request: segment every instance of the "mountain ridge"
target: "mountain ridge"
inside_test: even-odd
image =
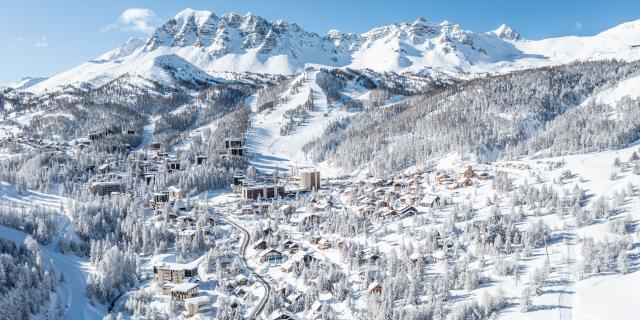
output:
[[[323,36],[305,30],[295,23],[280,19],[271,21],[251,13],[243,15],[229,13],[219,16],[209,11],[185,9],[156,29],[149,39],[129,39],[125,44],[75,68],[57,75],[28,89],[33,92],[51,91],[58,87],[88,85],[94,87],[102,85],[106,80],[117,78],[132,71],[135,66],[162,55],[175,55],[207,73],[224,72],[249,72],[271,74],[294,74],[309,65],[372,70],[379,72],[407,73],[426,75],[437,73],[463,78],[479,74],[502,72],[586,60],[610,59],[635,60],[640,53],[633,46],[633,39],[640,39],[640,20],[628,22],[589,37],[571,36],[538,40],[526,40],[514,29],[504,24],[490,32],[477,32],[464,29],[459,25],[445,21],[437,24],[420,17],[411,23],[402,22],[375,28],[363,33],[344,33],[333,29]]]

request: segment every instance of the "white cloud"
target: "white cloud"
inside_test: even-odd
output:
[[[583,29],[583,25],[582,24],[580,21],[576,21],[574,26],[574,30],[577,31],[581,31]]]
[[[36,48],[44,48],[48,47],[47,37],[43,35],[40,39],[35,41],[33,45]]]
[[[119,30],[128,31],[134,31],[148,34],[153,32],[155,28],[161,21],[158,17],[152,10],[143,8],[131,8],[126,10],[119,16],[117,21],[114,23],[105,27],[101,28],[101,31]]]

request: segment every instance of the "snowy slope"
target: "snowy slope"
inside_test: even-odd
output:
[[[296,24],[282,20],[270,21],[250,13],[243,16],[231,13],[219,16],[211,12],[186,9],[157,29],[146,42],[140,39],[131,39],[121,47],[29,89],[35,93],[69,85],[78,86],[85,84],[99,86],[130,71],[136,66],[162,55],[176,55],[206,72],[246,72],[292,74],[300,71],[309,64],[383,71],[429,73],[434,71],[463,76],[469,73],[502,72],[517,69],[564,63],[579,60],[608,59],[613,58],[631,60],[640,58],[640,21],[628,22],[591,37],[572,36],[532,41],[523,39],[516,31],[505,25],[486,33],[471,31],[449,22],[436,23],[420,18],[411,23],[399,23],[376,28],[361,34],[343,33],[333,29],[323,36],[306,31]]]
[[[615,85],[596,94],[592,97],[584,102],[585,103],[593,102],[612,105],[624,97],[628,97],[632,99],[637,99],[640,95],[640,76],[635,76],[637,77],[632,77],[625,80],[621,81]]]
[[[218,79],[204,72],[177,55],[169,53],[165,54],[159,51],[152,54],[133,56],[124,63],[119,60],[111,61],[91,61],[57,75],[33,86],[28,89],[30,92],[39,93],[54,91],[62,86],[81,87],[88,85],[95,88],[102,86],[117,78],[128,77],[132,78],[136,81],[141,81],[145,85],[150,86],[149,80],[168,85],[179,81],[195,83],[202,82],[215,83]]]
[[[322,135],[325,126],[336,120],[353,115],[354,112],[327,105],[326,97],[316,81],[323,71],[311,70],[299,74],[294,81],[301,81],[302,85],[296,94],[283,93],[282,97],[286,98],[286,102],[272,109],[253,114],[251,121],[252,125],[246,136],[246,145],[251,155],[251,164],[260,169],[269,171],[274,170],[287,170],[289,166],[303,165],[313,165],[306,160],[302,149],[305,144]],[[286,111],[293,109],[307,100],[311,89],[313,93],[315,106],[308,119],[302,125],[295,128],[292,133],[284,136],[280,135],[280,128],[288,121],[284,116]],[[352,95],[356,97],[366,91],[356,86],[350,86]]]
[[[85,319],[90,320],[103,318],[107,311],[105,306],[96,303],[88,298],[86,288],[87,276],[95,270],[86,259],[70,254],[61,253],[56,240],[45,246],[41,245],[40,248],[46,261],[52,264],[57,273],[64,273],[65,282],[58,282],[58,295],[67,307],[60,318],[66,320]],[[73,239],[77,236],[71,223],[69,208],[70,199],[55,195],[30,191],[17,192],[15,186],[3,181],[0,185],[0,204],[15,208],[20,207],[47,207],[55,212],[62,207],[64,215],[53,215],[52,218],[58,219],[60,228],[54,236],[59,239],[63,236]],[[24,232],[0,225],[0,238],[8,239],[21,244],[28,235]]]
[[[46,77],[26,77],[16,81],[10,82],[8,83],[0,84],[0,91],[7,89],[22,90],[26,89],[43,81],[47,79]]]

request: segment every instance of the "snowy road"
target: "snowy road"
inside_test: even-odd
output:
[[[248,319],[257,319],[263,311],[266,306],[267,301],[272,289],[268,281],[259,274],[254,268],[250,267],[247,261],[247,251],[250,237],[247,229],[237,222],[232,218],[226,215],[220,214],[220,217],[228,222],[237,229],[243,234],[242,238],[242,242],[240,251],[240,255],[243,263],[247,268],[262,284],[265,290],[258,305],[252,311]],[[217,203],[216,205],[228,204],[229,202],[224,203]]]
[[[85,319],[102,319],[106,312],[106,308],[92,306],[89,301],[86,294],[86,277],[89,271],[89,262],[72,255],[65,255],[57,251],[51,244],[47,246],[40,246],[44,259],[52,263],[59,277],[60,272],[64,273],[65,283],[58,283],[58,293],[67,307],[61,318],[70,320]],[[13,241],[17,244],[21,244],[28,235],[23,232],[0,225],[0,237],[8,239]]]

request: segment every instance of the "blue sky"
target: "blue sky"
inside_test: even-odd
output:
[[[116,47],[131,37],[140,37],[185,8],[204,9],[220,14],[228,12],[244,13],[252,12],[268,19],[282,18],[297,23],[307,30],[323,34],[332,28],[347,32],[363,32],[377,26],[403,21],[411,22],[420,16],[432,21],[448,20],[459,24],[464,28],[479,31],[489,31],[504,23],[509,24],[526,38],[535,39],[567,35],[592,35],[623,22],[640,19],[640,1],[542,0],[532,1],[508,0],[464,0],[454,1],[400,0],[387,1],[341,0],[296,1],[288,0],[273,1],[259,0],[160,1],[156,0],[137,1],[47,0],[4,1],[0,6],[0,83],[18,79],[24,76],[49,76],[70,68]],[[122,15],[126,9],[139,8],[148,10],[128,11],[128,15]]]

